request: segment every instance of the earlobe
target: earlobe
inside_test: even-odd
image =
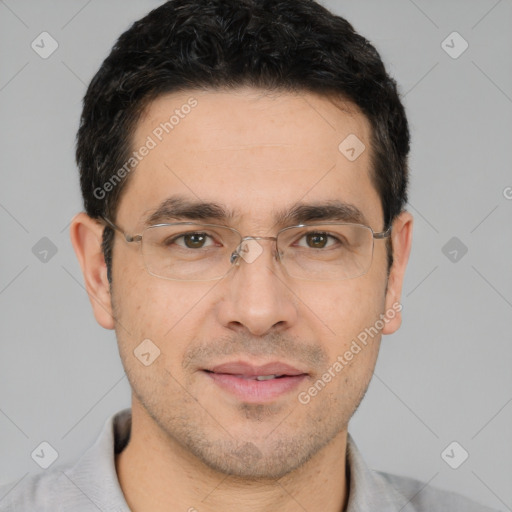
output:
[[[403,282],[412,244],[412,239],[413,217],[409,212],[404,211],[398,215],[393,223],[392,237],[393,257],[393,264],[390,271],[386,293],[385,308],[385,313],[388,319],[382,331],[383,334],[391,334],[399,329],[402,320],[401,309],[401,298]]]
[[[72,220],[70,230],[71,241],[83,273],[85,285],[97,322],[106,329],[113,329],[115,325],[113,316],[109,283],[107,277],[107,270],[101,246],[104,226],[81,211]]]

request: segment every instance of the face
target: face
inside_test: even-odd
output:
[[[133,408],[149,420],[164,441],[220,472],[248,477],[280,478],[316,455],[324,447],[346,433],[347,423],[359,404],[371,379],[382,334],[395,331],[400,323],[398,302],[408,244],[393,232],[397,260],[388,281],[385,240],[375,240],[372,266],[364,276],[340,281],[310,281],[289,277],[276,257],[273,240],[259,240],[262,251],[255,259],[241,259],[224,278],[214,281],[170,281],[146,273],[139,243],[127,244],[121,234],[116,234],[113,252],[113,282],[111,303],[93,301],[96,317],[105,328],[115,327],[121,358],[133,391]],[[138,149],[147,143],[149,135],[156,144],[134,170],[119,202],[116,224],[131,235],[141,233],[148,218],[170,197],[197,203],[216,203],[232,216],[196,219],[190,211],[188,216],[163,219],[159,222],[195,221],[232,226],[244,236],[274,236],[283,226],[276,217],[276,212],[285,212],[298,205],[323,205],[337,200],[357,209],[375,233],[384,230],[382,206],[370,176],[370,124],[352,105],[335,105],[327,98],[306,93],[272,95],[248,88],[234,91],[194,91],[163,96],[153,102],[137,126],[133,146]],[[133,354],[142,341],[149,339],[161,354],[147,367]],[[349,159],[338,147],[352,133],[367,147],[357,159]],[[181,114],[171,132],[158,130],[178,108]],[[256,379],[256,375],[285,375],[279,378]]]

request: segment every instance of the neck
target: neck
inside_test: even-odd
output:
[[[161,512],[171,510],[180,510],[190,512],[210,512],[231,509],[235,503],[238,512],[295,512],[307,510],[321,510],[327,512],[341,512],[345,510],[348,499],[348,489],[345,464],[347,431],[342,431],[326,446],[301,467],[279,479],[243,479],[218,472],[208,467],[180,445],[165,435],[148,415],[132,405],[132,425],[130,441],[121,454],[116,455],[116,469],[120,485],[130,509],[134,512]]]

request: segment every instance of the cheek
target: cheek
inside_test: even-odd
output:
[[[385,284],[367,275],[353,281],[341,282],[317,295],[311,308],[327,328],[322,330],[326,336],[318,336],[318,342],[322,344],[327,355],[328,365],[323,374],[316,376],[324,381],[331,379],[333,384],[329,386],[331,399],[338,402],[339,397],[349,393],[342,401],[351,400],[355,403],[360,399],[370,380],[378,354],[381,335],[380,331],[374,328],[383,311],[385,296]]]
[[[132,268],[130,273],[127,269],[114,283],[113,299],[116,312],[116,332],[120,346],[126,352],[132,352],[143,340],[150,339],[164,355],[169,355],[172,362],[181,360],[179,356],[186,348],[192,338],[197,334],[196,330],[204,320],[204,298],[209,289],[203,285],[196,285],[189,283],[181,283],[157,278],[148,274],[144,269],[136,271]]]
[[[304,302],[309,308],[311,315],[326,326],[326,331],[333,340],[329,345],[334,345],[340,349],[348,342],[366,328],[372,326],[383,311],[385,304],[385,280],[377,279],[372,275],[368,274],[357,279],[324,284],[320,291],[312,288],[308,293],[304,288],[298,296],[304,297]]]

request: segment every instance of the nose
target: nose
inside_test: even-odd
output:
[[[235,266],[224,279],[222,290],[223,296],[218,305],[218,319],[225,327],[237,331],[245,330],[255,336],[262,336],[272,331],[283,331],[291,327],[297,321],[297,301],[290,288],[291,284],[282,271],[275,252],[275,242],[270,239],[244,239],[238,258],[231,258]]]

